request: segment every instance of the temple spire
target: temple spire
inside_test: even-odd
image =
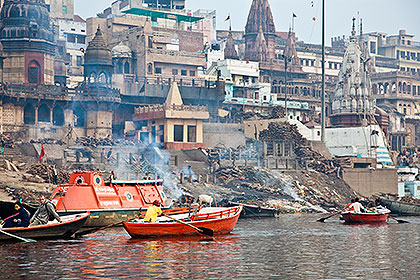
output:
[[[302,71],[302,69],[299,58],[298,57],[295,44],[294,32],[292,32],[292,28],[290,26],[289,28],[288,37],[286,43],[285,50],[284,48],[283,57],[287,59],[288,59],[288,67],[289,71],[295,72],[298,71]]]
[[[176,81],[173,81],[170,89],[168,93],[168,95],[166,99],[165,104],[172,105],[183,105],[183,103],[181,95]]]
[[[233,37],[231,29],[231,26],[229,29],[229,33],[227,38],[225,47],[224,51],[224,55],[225,59],[233,59],[238,60],[239,58],[239,57],[235,48],[234,40]]]

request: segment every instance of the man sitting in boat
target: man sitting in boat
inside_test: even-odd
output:
[[[352,205],[355,201],[355,199],[351,199],[351,201],[346,207],[346,211],[353,211],[353,209]]]
[[[54,204],[43,195],[41,195],[40,198],[40,202],[41,204],[30,220],[30,224],[33,225],[42,225],[47,224],[49,220],[54,220],[55,218],[58,222],[62,222],[60,218],[55,209],[55,208]]]
[[[144,222],[150,222],[154,223],[156,221],[157,217],[161,215],[162,213],[162,211],[160,207],[160,202],[157,200],[155,200],[152,205],[148,207],[147,211],[144,218]]]
[[[359,201],[359,198],[355,198],[354,201],[355,202],[350,205],[350,208],[353,208],[353,212],[355,213],[359,213],[366,212],[366,210],[363,206]]]
[[[30,217],[30,213],[18,202],[16,202],[14,206],[14,208],[17,212],[17,213],[11,216],[10,216],[4,220],[4,224],[2,228],[24,227],[30,226],[29,225]]]

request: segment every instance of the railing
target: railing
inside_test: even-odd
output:
[[[157,112],[161,112],[169,110],[174,111],[182,111],[203,112],[208,112],[208,106],[206,105],[186,105],[164,104],[155,104],[153,105],[148,105],[140,107],[135,108],[135,114],[140,114]]]
[[[194,221],[204,220],[215,219],[230,217],[235,216],[233,215],[237,214],[241,207],[239,206],[237,207],[231,208],[221,211],[216,212],[199,214],[193,215],[191,216],[191,220]]]

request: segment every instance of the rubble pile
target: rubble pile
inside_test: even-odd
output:
[[[293,143],[294,151],[297,157],[299,164],[303,167],[307,167],[326,174],[337,172],[340,165],[338,161],[333,161],[326,158],[321,154],[311,149],[308,142],[299,132],[296,125],[293,125],[285,122],[283,123],[270,123],[267,129],[260,132],[260,139],[264,141],[289,141]]]
[[[26,188],[20,188],[4,186],[0,186],[0,190],[1,189],[11,197],[13,201],[17,201],[21,199],[25,202],[28,203],[38,203],[40,192],[39,191],[24,189]],[[41,193],[47,196],[48,198],[48,193]]]
[[[273,176],[265,170],[261,168],[257,168],[248,166],[241,166],[239,167],[222,167],[218,169],[215,173],[217,177],[223,184],[227,184],[229,182],[233,180],[239,180],[246,181],[250,183],[257,183],[263,185],[272,180],[273,180]]]
[[[31,145],[32,144],[50,144],[61,145],[65,145],[65,143],[63,141],[52,138],[43,138],[45,139],[32,140],[34,139],[30,140]]]
[[[35,163],[37,164],[33,164],[27,172],[29,174],[31,174],[35,176],[39,176],[41,178],[46,182],[52,182],[53,178],[54,171],[53,170],[53,165],[46,164],[40,163]],[[58,168],[56,168],[57,174],[57,183],[59,184],[63,184],[68,182],[70,177],[69,173],[62,169]]]
[[[409,203],[416,204],[420,205],[420,199],[416,199],[411,195],[405,195],[404,197],[398,198],[398,201]]]
[[[76,142],[77,145],[79,145],[91,147],[95,148],[98,146],[105,146],[124,145],[137,145],[133,142],[134,141],[121,139],[115,140],[109,137],[104,138],[100,138],[96,137],[87,136],[85,137],[77,137]]]

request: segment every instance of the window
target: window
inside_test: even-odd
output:
[[[376,54],[376,42],[370,42],[370,53],[375,54]]]
[[[187,76],[187,70],[181,70],[181,75],[183,76]]]
[[[174,142],[181,142],[185,141],[183,139],[183,125],[174,125]]]
[[[172,69],[172,74],[174,75],[178,75],[178,69]]]
[[[407,40],[407,45],[411,45],[411,41]]]
[[[195,143],[196,141],[196,126],[190,126],[190,124],[187,128],[188,132],[188,142],[190,142]]]
[[[75,43],[76,41],[76,36],[72,34],[68,34],[67,37],[67,42],[71,43]]]
[[[190,70],[190,76],[195,76],[195,74],[196,74],[194,70]]]
[[[46,9],[47,7],[48,12],[50,12],[50,4],[46,4]]]
[[[82,66],[83,62],[82,64],[82,56],[76,56],[76,65],[78,66]]]
[[[160,68],[156,67],[155,70],[155,74],[162,74],[162,68]]]
[[[86,42],[85,38],[87,37],[83,36],[77,36],[77,43],[81,44],[85,44]]]
[[[28,82],[31,84],[39,84],[40,82],[40,66],[36,61],[32,61],[29,65],[28,70]]]
[[[71,31],[76,31],[76,29],[75,28],[71,28]]]
[[[152,63],[149,63],[148,66],[148,73],[151,74],[153,73],[153,67]]]
[[[127,62],[125,62],[124,65],[124,72],[125,74],[129,74],[130,72],[130,64]]]
[[[315,60],[311,60],[311,66],[314,66],[315,64]]]
[[[405,40],[402,40],[402,44],[404,45],[405,44]]]
[[[67,14],[67,6],[66,5],[62,5],[62,12],[63,14]]]

